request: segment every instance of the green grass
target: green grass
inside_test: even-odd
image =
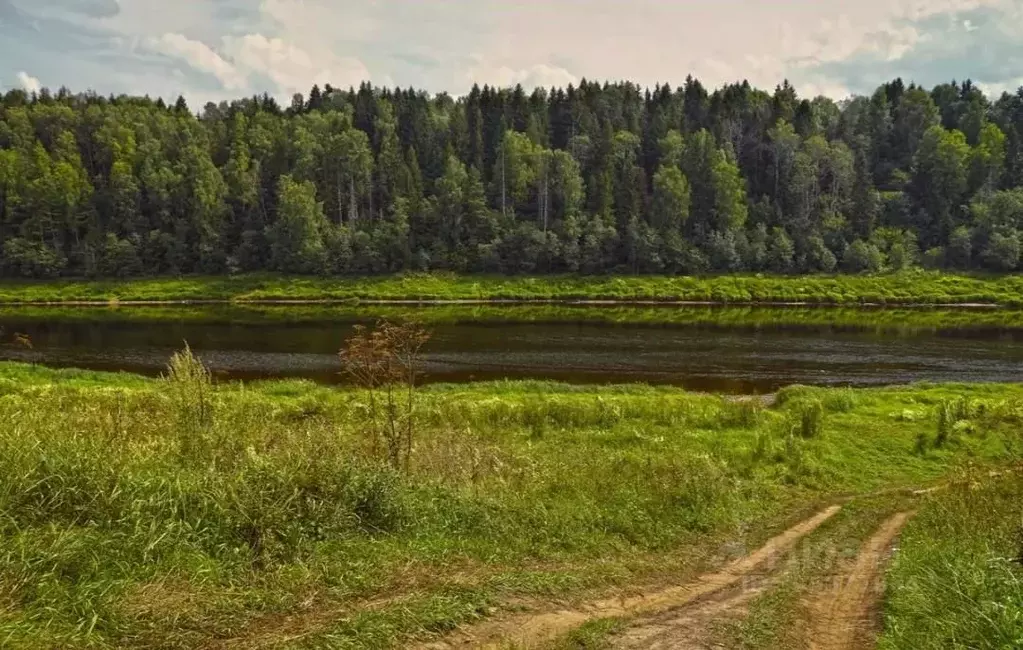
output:
[[[962,475],[950,490],[932,495],[903,533],[899,552],[888,573],[885,614],[885,631],[878,646],[881,650],[976,649],[998,650],[1023,647],[1023,481],[1017,474],[993,480],[980,471]]]
[[[745,529],[752,544],[836,496],[931,482],[966,462],[1001,464],[1019,455],[1023,386],[953,385],[861,390],[787,389],[771,409],[673,389],[642,386],[583,387],[541,382],[502,382],[423,389],[418,409],[419,427],[408,472],[388,469],[367,441],[367,394],[299,381],[199,386],[193,382],[2,364],[0,376],[0,646],[15,648],[191,648],[233,639],[233,647],[398,648],[412,638],[430,638],[517,599],[563,597],[665,575],[675,579]],[[919,436],[935,439],[941,405],[962,395],[970,397],[969,419],[952,427],[945,443],[917,448]],[[805,436],[804,414],[813,411],[812,434]]]
[[[416,274],[373,278],[341,279],[255,275],[228,277],[201,277],[87,281],[31,282],[8,281],[0,284],[0,303],[174,301],[204,300],[238,302],[294,300],[299,301],[405,300],[410,301],[569,301],[573,300],[640,301],[688,301],[726,304],[789,303],[853,305],[866,303],[888,305],[977,303],[1017,307],[1023,306],[1023,277],[1015,275],[957,275],[916,270],[886,275],[772,276],[735,275],[700,277],[634,276],[608,277],[557,276],[534,277],[462,276],[451,274]]]
[[[625,621],[614,618],[603,618],[589,621],[578,628],[562,636],[549,645],[548,650],[607,650],[613,647],[609,638],[625,627]]]

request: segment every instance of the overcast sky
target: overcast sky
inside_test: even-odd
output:
[[[364,81],[462,94],[475,82],[502,85],[563,85],[584,78],[679,84],[691,73],[712,87],[744,79],[769,90],[787,77],[803,95],[825,94],[835,98],[866,92],[897,75],[927,85],[969,77],[991,93],[1023,85],[1023,0],[535,0],[97,0],[0,0],[0,88],[54,88],[173,97],[183,93],[193,105],[266,91],[285,99],[318,83],[344,87]]]

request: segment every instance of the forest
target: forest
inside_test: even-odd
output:
[[[8,91],[0,104],[0,269],[6,278],[105,277],[270,272],[332,276],[435,270],[512,274],[639,274],[885,272],[913,267],[1008,272],[1019,268],[1023,215],[1023,90],[991,100],[970,81],[925,88],[896,79],[869,95],[842,100],[800,98],[787,81],[770,93],[741,82],[711,91],[690,76],[680,88],[587,82],[561,89],[475,88],[462,97],[406,89],[314,87],[285,106],[266,95],[207,105],[196,114],[187,102],[89,93]]]

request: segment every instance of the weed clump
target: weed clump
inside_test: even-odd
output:
[[[179,449],[182,459],[194,461],[205,458],[216,452],[216,445],[210,438],[210,432],[214,424],[214,408],[212,378],[208,369],[194,353],[186,342],[184,349],[174,354],[169,361],[165,377],[170,397],[175,409]]]
[[[795,384],[781,389],[776,393],[774,401],[774,406],[778,408],[784,407],[793,402],[805,399],[808,394],[812,393],[813,389],[807,386]]]
[[[764,406],[757,398],[752,399],[744,399],[725,405],[720,416],[720,423],[723,428],[733,427],[743,429],[754,429],[760,425],[763,419],[764,411]]]
[[[848,388],[843,390],[829,391],[824,399],[823,403],[826,410],[831,413],[846,413],[852,411],[858,405],[858,398],[853,390]]]
[[[825,416],[825,409],[823,403],[818,400],[813,400],[801,406],[799,413],[799,420],[798,429],[800,437],[804,439],[814,439],[820,437],[823,432]]]
[[[958,424],[969,420],[972,416],[974,409],[972,401],[965,397],[947,399],[940,402],[937,408],[937,430],[934,445],[937,449],[945,446],[957,428]]]
[[[257,565],[294,560],[307,544],[339,537],[353,533],[393,533],[400,529],[406,517],[401,483],[394,471],[379,467],[359,467],[345,459],[329,457],[289,463],[269,457],[253,457],[223,488],[233,506],[225,514],[225,523],[231,527],[233,538],[245,544]]]
[[[193,352],[186,341],[184,349],[173,354],[168,364],[166,378],[170,386],[170,392],[178,409],[180,424],[192,432],[209,428],[213,424],[212,383],[211,374],[203,363]]]

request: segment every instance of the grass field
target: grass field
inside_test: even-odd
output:
[[[165,380],[8,364],[0,366],[0,553],[0,646],[15,648],[382,648],[433,636],[522,599],[571,596],[620,584],[677,578],[700,567],[729,539],[752,545],[837,496],[929,483],[967,465],[1001,465],[1023,452],[1023,386],[951,385],[861,390],[793,388],[780,392],[774,407],[646,386],[586,387],[530,382],[435,386],[420,391],[414,413],[415,431],[406,462],[391,466],[382,456],[367,392],[326,388],[303,382],[212,385],[186,372]]]
[[[450,274],[416,274],[376,278],[338,279],[263,275],[87,281],[31,282],[0,282],[0,303],[174,301],[203,300],[237,302],[270,301],[346,301],[371,300],[394,301],[559,301],[588,300],[634,302],[639,301],[687,301],[729,304],[805,303],[810,304],[853,305],[866,303],[887,305],[924,304],[983,304],[1016,307],[1023,306],[1023,276],[965,276],[918,270],[886,275],[787,276],[733,275],[707,277],[626,276],[612,277],[549,276],[541,277],[461,276]]]

